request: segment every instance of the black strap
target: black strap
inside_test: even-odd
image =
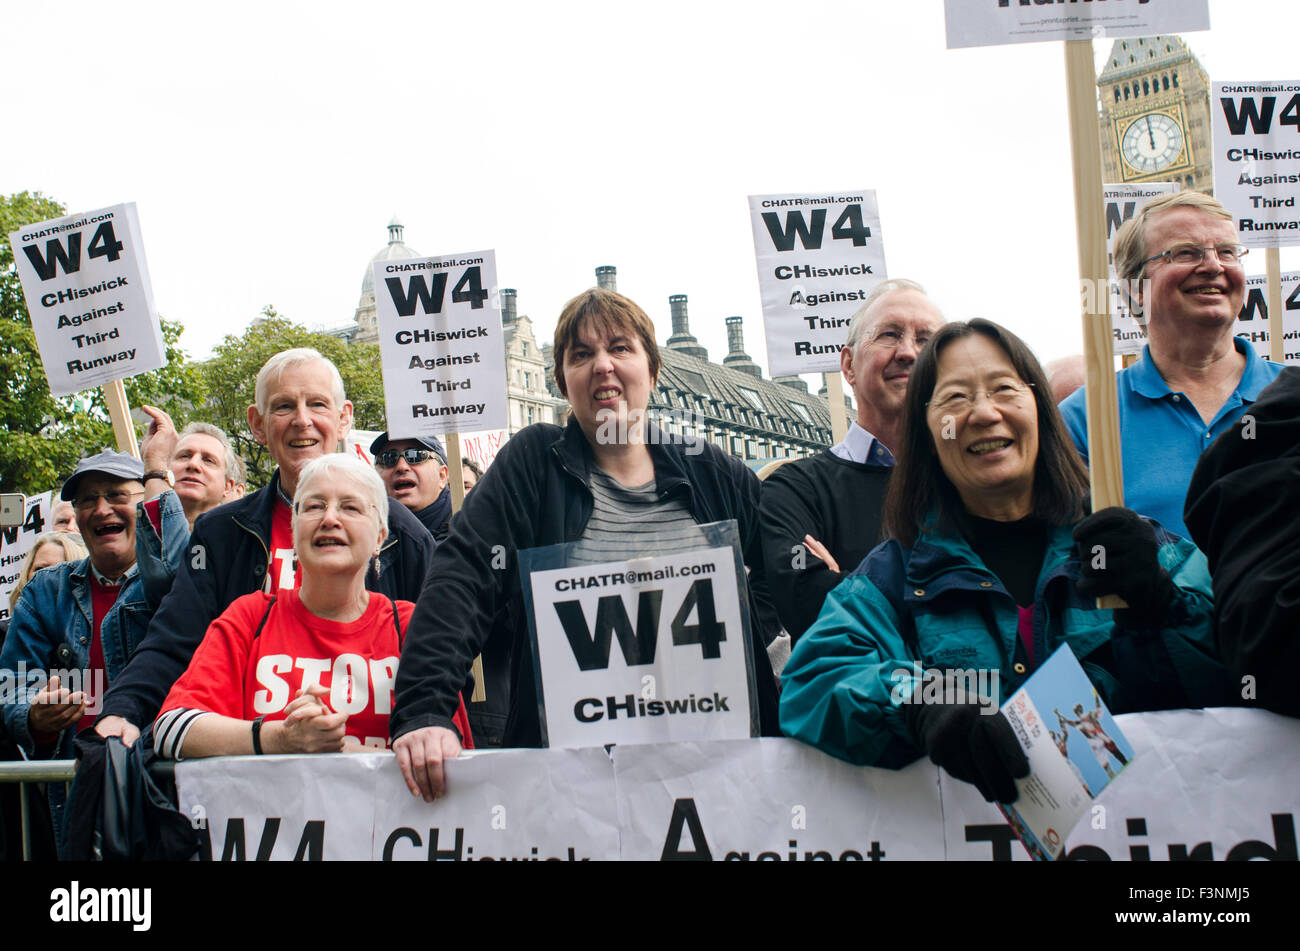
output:
[[[261,636],[260,635],[269,617],[271,610],[276,602],[276,598],[272,596],[265,613],[254,634],[254,640]]]
[[[388,595],[393,614],[393,619],[399,643],[399,654],[403,644],[404,633],[401,627],[397,607],[395,601],[391,595]]]

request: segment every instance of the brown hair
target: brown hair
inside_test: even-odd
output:
[[[1131,218],[1122,225],[1116,234],[1114,249],[1114,265],[1117,276],[1124,281],[1134,281],[1141,277],[1145,269],[1144,261],[1151,256],[1145,244],[1145,229],[1148,221],[1155,215],[1180,207],[1191,207],[1210,215],[1233,222],[1235,227],[1235,220],[1219,201],[1208,195],[1195,191],[1184,191],[1156,197],[1150,200]]]
[[[1031,385],[1036,405],[1039,448],[1034,470],[1033,513],[1051,525],[1069,525],[1082,517],[1089,486],[1088,475],[1055,404],[1045,374],[1029,347],[1011,332],[991,321],[979,319],[945,324],[927,343],[912,369],[904,405],[904,416],[896,467],[889,484],[883,512],[886,533],[910,547],[924,527],[934,527],[953,531],[964,508],[957,491],[941,467],[925,412],[937,383],[938,363],[943,350],[954,341],[978,333],[1000,346],[1022,381]]]
[[[24,557],[16,582],[9,595],[11,613],[16,607],[23,589],[34,574],[33,568],[38,551],[48,545],[55,545],[63,548],[64,562],[78,561],[87,557],[88,551],[84,546],[78,543],[75,536],[60,532],[49,532],[38,536]]]
[[[572,298],[563,308],[554,333],[553,354],[555,363],[554,374],[561,393],[567,396],[564,374],[565,357],[568,349],[578,343],[580,333],[589,323],[593,331],[608,335],[632,331],[639,338],[646,353],[651,380],[657,380],[661,364],[653,322],[639,305],[630,299],[616,292],[593,287]]]

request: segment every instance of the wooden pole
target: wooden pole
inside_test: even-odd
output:
[[[107,404],[113,428],[118,451],[140,458],[140,453],[133,425],[129,415],[129,408],[122,379],[112,381],[101,388]]]
[[[1283,317],[1284,312],[1281,291],[1280,253],[1279,248],[1267,248],[1266,253],[1266,268],[1268,320],[1270,345],[1270,360],[1277,363],[1285,363]]]
[[[444,444],[447,451],[452,509],[453,515],[461,510],[464,502],[463,465],[459,433],[445,433]],[[475,685],[469,702],[482,702],[486,700],[485,676],[481,654],[476,656],[472,664],[472,673]]]
[[[829,408],[832,427],[832,438],[833,444],[837,444],[846,438],[849,425],[847,417],[841,372],[837,370],[824,374],[827,383]]]
[[[1118,402],[1113,363],[1100,139],[1092,40],[1065,41],[1068,110],[1074,169],[1074,190],[1086,376],[1086,404],[1090,478],[1093,510],[1123,505],[1122,455],[1118,419]],[[1099,608],[1123,607],[1122,598],[1108,596],[1098,600]]]

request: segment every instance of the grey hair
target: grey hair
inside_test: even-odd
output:
[[[384,483],[372,467],[351,453],[327,453],[308,462],[299,475],[297,486],[294,496],[293,523],[296,530],[298,502],[317,478],[332,474],[339,474],[349,478],[369,496],[369,500],[374,506],[378,528],[386,532],[389,513],[389,501]]]
[[[895,278],[886,280],[876,285],[870,292],[862,305],[852,316],[845,347],[854,350],[871,323],[867,316],[869,310],[875,303],[888,294],[896,291],[909,290],[928,296],[923,286],[918,282],[904,278]]]
[[[273,355],[263,366],[257,375],[255,387],[255,404],[259,414],[265,416],[268,407],[269,395],[272,380],[277,380],[284,371],[290,367],[308,363],[319,362],[327,366],[332,378],[332,395],[336,409],[341,409],[346,401],[345,388],[340,374],[334,363],[313,348],[292,348]]]
[[[183,428],[179,435],[178,442],[188,436],[194,434],[201,434],[209,436],[219,442],[224,451],[225,478],[229,480],[238,478],[240,467],[242,463],[233,448],[225,432],[213,424],[201,421],[192,421]]]

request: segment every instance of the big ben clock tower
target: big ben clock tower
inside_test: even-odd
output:
[[[1104,180],[1109,183],[1176,181],[1184,188],[1211,192],[1213,183],[1208,76],[1179,36],[1159,36],[1116,40],[1098,81]]]

